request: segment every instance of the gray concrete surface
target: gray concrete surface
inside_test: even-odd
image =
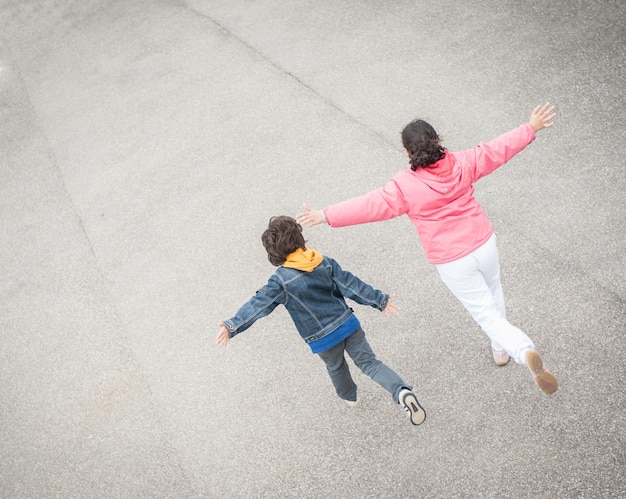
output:
[[[626,53],[625,10],[623,1],[347,1],[205,0],[0,0],[0,400],[0,496],[8,498],[61,497],[626,497],[625,448],[626,183],[624,174]],[[450,149],[469,147],[526,121],[532,107],[549,99],[558,109],[557,124],[509,164],[479,183],[476,190],[498,233],[509,318],[531,336],[562,383],[554,397],[543,396],[523,366],[494,367],[485,338],[445,288],[427,261],[407,219],[336,230],[321,226],[305,232],[310,244],[381,289],[397,293],[402,315],[388,322],[371,309],[356,309],[376,353],[414,385],[429,417],[416,429],[382,389],[357,372],[362,405],[352,411],[338,402],[322,365],[301,341],[281,309],[221,350],[214,345],[217,321],[230,316],[273,272],[258,238],[272,214],[296,214],[304,201],[319,207],[377,187],[405,165],[398,135],[404,124],[419,115],[434,124]]]

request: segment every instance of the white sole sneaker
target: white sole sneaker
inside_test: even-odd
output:
[[[416,396],[413,392],[407,390],[403,390],[400,394],[399,399],[400,405],[402,405],[405,409],[409,415],[410,420],[413,425],[419,425],[423,423],[426,418],[426,414],[424,409],[420,404]]]

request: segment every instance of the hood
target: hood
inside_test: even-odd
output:
[[[443,158],[429,167],[420,168],[413,173],[417,176],[433,190],[440,193],[446,194],[457,185],[458,181],[455,169],[455,162],[452,155],[447,153]]]
[[[323,260],[323,255],[320,253],[312,249],[298,249],[287,256],[286,260],[282,265],[283,267],[292,268],[303,271],[310,272],[316,268]]]

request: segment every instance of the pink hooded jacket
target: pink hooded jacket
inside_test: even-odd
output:
[[[457,152],[446,152],[445,157],[427,168],[418,168],[416,172],[408,168],[396,174],[386,186],[360,196],[324,208],[323,212],[329,225],[333,227],[339,227],[386,220],[406,214],[415,226],[429,262],[435,264],[447,263],[466,256],[486,242],[493,233],[492,225],[474,196],[473,183],[505,163],[531,143],[536,137],[530,124],[524,124],[492,140],[465,151]]]

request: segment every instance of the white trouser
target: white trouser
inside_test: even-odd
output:
[[[498,350],[505,350],[518,364],[525,364],[525,355],[528,350],[534,350],[534,344],[526,334],[508,322],[506,318],[504,299],[500,280],[499,259],[495,233],[487,242],[468,255],[452,262],[436,265],[441,278],[450,290],[460,301],[478,324],[491,340],[491,346]]]

